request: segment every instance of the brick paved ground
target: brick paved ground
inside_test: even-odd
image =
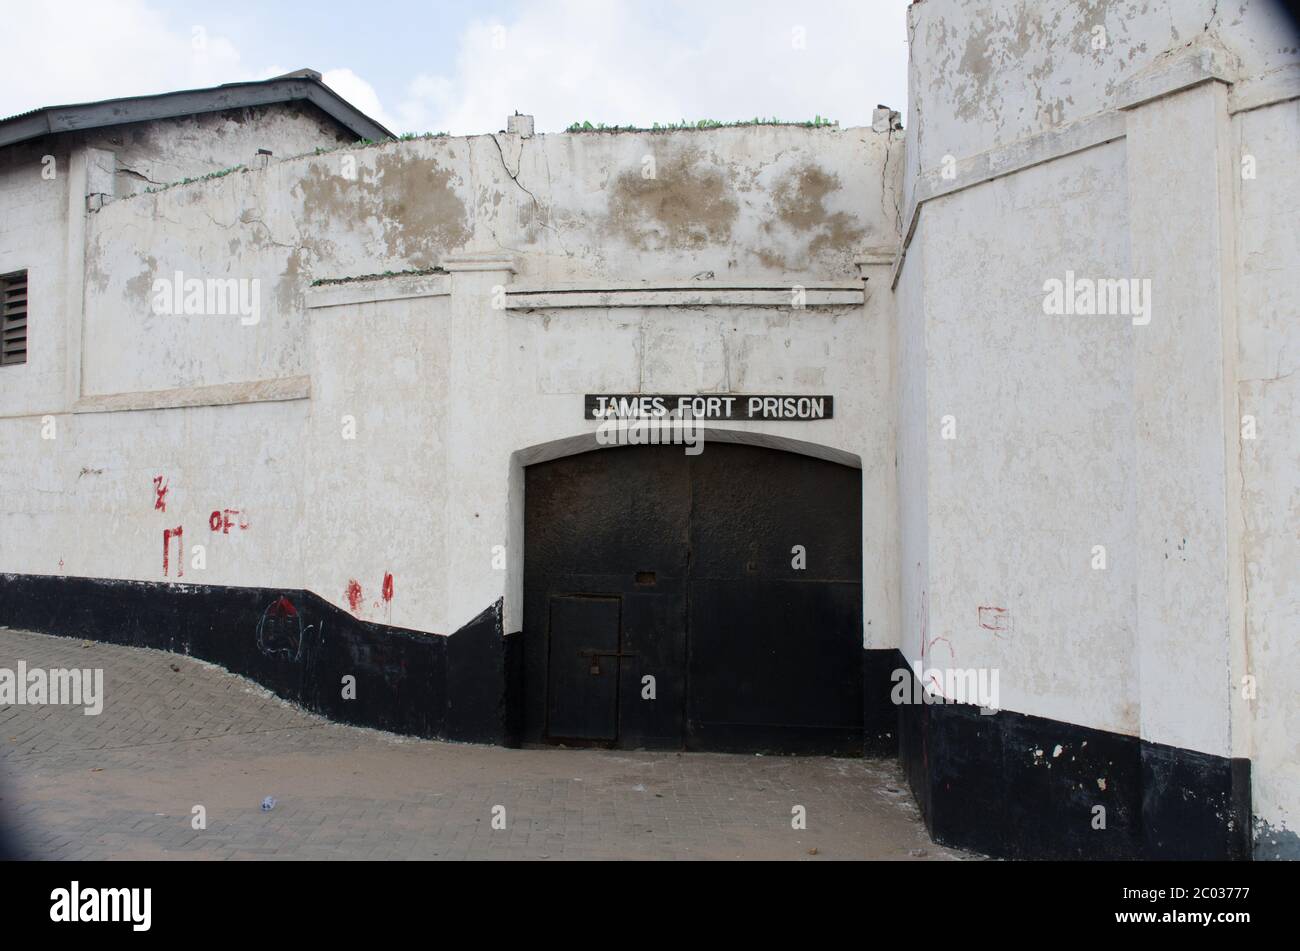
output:
[[[197,661],[166,653],[103,645],[0,629],[0,668],[103,667],[106,699],[101,716],[85,716],[80,707],[0,706],[0,810],[25,856],[44,858],[353,859],[579,858],[948,859],[966,857],[931,843],[896,764],[857,760],[562,750],[516,750],[415,740],[330,723],[280,701],[249,681]],[[807,808],[807,830],[791,830],[792,806]],[[507,830],[491,829],[492,808],[505,806]],[[191,828],[194,805],[206,807],[207,830]],[[269,813],[258,805],[268,794],[278,801]]]

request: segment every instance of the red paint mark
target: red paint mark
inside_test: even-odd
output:
[[[1004,633],[1010,631],[1010,617],[1008,612],[1005,608],[980,606],[978,610],[979,626],[983,629],[999,633]]]
[[[923,590],[921,595],[920,614],[921,654],[921,659],[924,660],[927,648],[928,632],[928,605],[927,592]]]
[[[351,610],[355,613],[358,609],[363,599],[363,595],[361,587],[357,581],[353,580],[349,580],[346,590],[346,596]]]
[[[183,557],[184,553],[183,542],[183,526],[178,526],[173,529],[165,529],[163,533],[163,572],[165,577],[169,575],[169,551],[172,538],[176,538],[178,550],[177,569],[177,577],[183,577]]]
[[[158,511],[166,512],[166,497],[168,489],[163,476],[154,477],[153,482],[155,490],[155,503],[154,508]]]
[[[286,596],[281,596],[271,607],[268,612],[271,617],[278,619],[296,617],[297,613],[296,608]]]
[[[934,644],[941,642],[947,643],[950,655],[955,660],[955,652],[949,639],[945,637],[936,637],[930,641],[929,646],[932,648]]]
[[[385,602],[392,602],[394,591],[394,580],[391,573],[385,573],[382,585],[382,597]]]
[[[248,518],[238,510],[226,509],[212,512],[209,519],[209,526],[212,531],[228,535],[237,524],[240,530],[247,530],[249,526]]]

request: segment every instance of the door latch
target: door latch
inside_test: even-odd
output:
[[[589,673],[594,676],[601,675],[600,657],[607,657],[614,658],[616,662],[622,658],[634,658],[639,655],[635,652],[627,652],[619,650],[612,651],[604,650],[582,650],[578,652],[580,657],[590,657]],[[616,673],[618,668],[616,663]]]

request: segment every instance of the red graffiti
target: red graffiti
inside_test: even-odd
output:
[[[268,610],[268,615],[273,618],[278,619],[291,618],[297,616],[296,608],[286,596],[281,596]]]
[[[363,599],[362,589],[359,583],[355,580],[349,580],[346,590],[346,595],[350,608],[354,613],[358,610]]]
[[[391,573],[385,573],[382,585],[382,597],[385,602],[392,602],[394,591],[394,580]]]
[[[163,571],[165,578],[169,573],[169,553],[172,537],[176,538],[178,551],[177,566],[177,577],[183,577],[183,556],[184,552],[183,541],[183,526],[178,526],[173,529],[165,529],[163,533]]]
[[[932,650],[935,644],[942,642],[948,645],[951,657],[955,660],[955,651],[954,651],[950,640],[946,637],[935,637],[930,641],[929,646]]]
[[[154,478],[153,482],[155,490],[155,501],[154,508],[158,511],[166,512],[166,497],[168,490],[164,477],[160,475]]]
[[[939,636],[929,640],[928,647],[933,657],[933,646],[941,642],[946,644],[950,653],[951,658],[955,660],[955,652],[951,642],[948,637]],[[930,671],[929,676],[930,682],[934,685],[936,693],[940,696],[943,696],[943,686],[935,671]],[[928,646],[923,644],[923,655]]]
[[[1002,608],[981,606],[978,610],[979,624],[982,629],[1000,633],[1010,631],[1010,617],[1007,610]]]
[[[249,529],[249,519],[239,510],[225,509],[212,512],[209,519],[210,529],[214,532],[220,532],[224,534],[230,534],[230,530],[237,525],[241,531]]]

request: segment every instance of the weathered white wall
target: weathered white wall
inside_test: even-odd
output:
[[[1240,441],[1241,494],[1244,524],[1242,555],[1245,565],[1248,672],[1258,680],[1257,700],[1250,704],[1255,811],[1259,821],[1259,855],[1298,857],[1296,834],[1300,826],[1300,705],[1300,664],[1296,663],[1297,632],[1300,628],[1300,445],[1295,423],[1300,417],[1300,237],[1294,221],[1300,204],[1300,100],[1293,100],[1239,114],[1233,123],[1240,153],[1256,161],[1256,178],[1236,177],[1237,222],[1238,396],[1240,415],[1255,417],[1257,437]]]
[[[937,665],[999,668],[1002,707],[1226,756],[1251,756],[1261,850],[1295,851],[1297,544],[1300,468],[1296,447],[1297,139],[1296,58],[1264,4],[927,1],[911,6],[913,106],[906,144],[862,129],[747,128],[694,132],[428,139],[314,155],[108,204],[88,219],[41,230],[104,176],[103,151],[69,156],[67,183],[40,184],[38,156],[11,149],[0,168],[0,270],[33,269],[32,364],[0,371],[0,570],[161,580],[161,529],[184,523],[186,545],[205,544],[209,566],[184,581],[306,587],[368,619],[445,634],[503,596],[508,627],[517,627],[521,579],[522,464],[596,428],[581,419],[584,392],[832,392],[835,421],[726,427],[859,457],[864,471],[864,642]],[[494,308],[498,288],[778,287],[857,279],[862,254],[898,244],[900,221],[910,237],[896,274],[869,263],[866,304],[786,309],[662,299],[630,306]],[[1153,279],[1152,325],[1121,317],[1045,316],[1042,284],[1070,270],[1083,277]],[[260,280],[261,321],[152,314],[152,282],[180,270],[188,277]],[[431,269],[446,262],[450,272],[308,289],[313,280]],[[249,528],[211,532],[211,511],[238,509]],[[168,479],[167,513],[154,509],[153,477]],[[40,440],[43,413],[55,414],[60,438]],[[1258,439],[1240,439],[1240,415],[1257,418]],[[1259,680],[1254,700],[1239,695],[1245,673]],[[1257,160],[1256,178],[1239,175],[1243,152]],[[258,145],[234,132],[239,162]],[[496,545],[508,549],[505,569],[491,567]],[[90,414],[124,402],[149,409]]]
[[[1269,3],[925,2],[912,5],[912,108],[904,202],[911,236],[896,282],[899,324],[903,650],[935,664],[999,667],[1003,707],[1225,756],[1250,756],[1260,845],[1295,854],[1296,771],[1295,678],[1297,464],[1293,367],[1298,256],[1294,219],[1300,62],[1283,22]],[[1152,323],[1137,327],[1124,317],[1045,316],[1042,283],[1069,270],[1081,277],[1152,279]],[[980,627],[978,606],[1004,608],[1006,631]],[[1260,438],[1240,439],[1242,414],[1258,417]],[[1258,678],[1258,698],[1242,698],[1241,677]],[[1262,169],[1253,180],[1240,175],[1245,153]],[[1106,547],[1107,569],[1091,568],[1095,545]],[[943,416],[955,417],[956,439],[941,439]],[[1094,48],[1094,26],[1104,26],[1106,46]]]
[[[491,554],[448,552],[446,542],[446,508],[456,489],[447,482],[449,298],[440,296],[312,310],[310,371],[313,385],[305,444],[300,532],[306,550],[300,585],[368,619],[424,631],[448,632],[446,559],[474,558],[482,571],[490,570]],[[392,600],[384,599],[384,575],[392,575]],[[356,607],[347,596],[352,584]]]
[[[28,346],[27,363],[0,368],[0,418],[55,411],[63,406],[65,352],[64,301],[68,292],[66,259],[69,182],[71,178],[69,152],[50,143],[23,144],[0,152],[0,274],[28,270]],[[42,178],[44,155],[54,155],[54,179]]]
[[[891,244],[897,210],[879,194],[886,146],[872,131],[758,127],[681,133],[423,139],[276,163],[264,172],[243,172],[108,206],[92,218],[87,255],[87,394],[239,382],[303,372],[305,345],[302,291],[311,280],[432,268],[451,250],[511,250],[520,255],[520,279],[558,282],[601,276],[615,281],[714,274],[718,280],[759,277],[786,281],[856,277],[855,258],[861,249]],[[262,282],[261,323],[233,330],[238,318],[152,316],[152,281],[180,270],[188,277],[235,277]]]
[[[499,311],[491,306],[497,285],[543,291],[555,286],[654,287],[665,281],[736,295],[735,285],[770,289],[789,302],[795,285],[834,282],[863,296],[858,259],[864,251],[896,245],[901,142],[863,129],[756,128],[695,132],[419,140],[307,156],[109,203],[87,219],[84,330],[77,412],[58,422],[88,436],[60,445],[62,473],[42,508],[23,487],[5,511],[46,511],[47,529],[5,552],[4,570],[162,579],[161,529],[184,523],[186,544],[208,546],[207,574],[187,570],[185,581],[306,587],[362,617],[425,631],[450,633],[504,595],[513,624],[522,577],[521,453],[596,430],[581,414],[586,392],[761,392],[834,394],[837,416],[822,423],[728,426],[807,442],[860,460],[864,470],[865,636],[869,646],[892,646],[896,637],[896,499],[892,458],[892,300],[885,268],[864,303],[805,309],[649,302],[642,306]],[[256,279],[261,283],[260,321],[246,326],[238,316],[154,314],[154,280],[184,277]],[[116,541],[105,549],[65,557],[56,538],[80,537],[69,497],[111,510]],[[311,281],[428,269],[465,251],[469,269],[310,289]],[[166,517],[154,510],[151,479],[161,474],[171,486]],[[230,530],[211,531],[208,515],[227,508],[239,511]],[[19,446],[36,432],[28,418],[2,434]],[[478,268],[475,253],[509,257],[505,271]],[[116,450],[106,462],[91,449],[105,432]],[[83,466],[106,470],[96,481],[69,481]],[[510,551],[506,570],[491,567],[497,544]]]
[[[908,9],[912,69],[909,90],[917,148],[911,157],[927,169],[938,167],[944,154],[962,158],[1003,146],[1113,108],[1122,84],[1144,74],[1164,56],[1196,43],[1222,46],[1237,63],[1241,77],[1259,78],[1295,63],[1295,52],[1283,14],[1272,0],[1136,0],[1120,3],[1074,0],[923,0]],[[1098,26],[1104,30],[1105,47],[1093,48]]]
[[[268,586],[298,587],[303,542],[302,515],[303,440],[308,404],[301,401],[146,412],[55,415],[56,439],[43,439],[41,416],[0,420],[0,481],[6,487],[0,517],[0,555],[6,572],[210,584],[246,585],[255,576]],[[183,526],[186,552],[182,578],[177,571],[178,545],[171,545],[168,574],[163,573],[163,530]],[[250,528],[212,533],[208,523],[213,510],[238,510]],[[154,477],[166,479],[165,511],[155,507]],[[198,570],[193,566],[194,545],[206,547],[206,568]]]
[[[929,613],[930,530],[929,521],[929,437],[937,423],[928,401],[926,292],[924,274],[926,254],[923,242],[915,242],[903,264],[896,292],[897,325],[896,340],[897,469],[899,550],[899,647],[909,660],[921,659],[923,645],[929,645]]]
[[[258,148],[270,148],[285,157],[336,145],[348,139],[334,123],[314,111],[288,104],[56,135],[0,151],[0,273],[29,269],[29,347],[27,364],[8,368],[0,380],[0,417],[61,411],[69,397],[67,339],[80,335],[86,195],[90,193],[121,197],[136,194],[150,187],[208,174],[250,161]],[[105,359],[120,362],[122,352],[110,333],[91,340],[106,345]],[[149,239],[145,235],[124,235],[123,244]],[[149,320],[147,311],[134,315],[137,322]],[[48,155],[54,158],[52,166],[42,160]]]
[[[1133,499],[1132,325],[1124,318],[1043,315],[1043,282],[1071,267],[1082,276],[1125,273],[1128,253],[1123,150],[1108,145],[937,200],[925,209],[923,225],[928,408],[924,431],[929,455],[930,638],[925,659],[934,665],[1001,669],[1001,703],[1010,709],[1127,733],[1137,729],[1134,695]],[[981,607],[1005,610],[1006,632],[981,627]],[[1110,566],[1103,572],[1091,568],[1094,545],[1106,545]],[[943,439],[944,418],[951,416],[956,438]]]
[[[507,624],[514,617],[522,576],[522,508],[510,488],[521,467],[538,454],[564,454],[554,445],[596,433],[597,423],[582,419],[584,393],[828,393],[836,396],[835,418],[816,423],[720,423],[729,431],[808,443],[860,459],[864,472],[864,628],[868,646],[894,646],[895,536],[891,455],[890,298],[883,292],[866,305],[787,309],[727,306],[571,308],[493,311],[486,295],[446,296],[454,277],[366,283],[330,288],[311,308],[313,432],[308,442],[320,460],[308,464],[308,587],[343,605],[347,583],[357,579],[366,593],[357,614],[424,630],[453,631],[498,598],[507,598]],[[393,283],[419,288],[427,296],[374,303],[338,303],[354,291],[364,296]],[[380,598],[382,574],[358,578],[379,547],[402,595],[389,604]],[[356,419],[357,439],[344,439],[347,416]],[[507,551],[503,569],[492,568],[495,547]],[[468,307],[458,334],[455,307]],[[332,500],[354,499],[341,513]]]
[[[122,198],[241,165],[251,165],[259,149],[271,150],[274,161],[355,142],[356,136],[313,107],[295,102],[278,104],[181,117],[155,122],[134,123],[86,132],[78,138],[84,145],[115,153],[113,196]]]
[[[83,263],[87,228],[97,217],[87,210],[89,196],[129,196],[155,184],[211,173],[251,159],[260,146],[288,155],[334,145],[348,137],[319,114],[292,106],[275,106],[55,136],[0,151],[0,274],[25,268],[29,271],[28,363],[0,371],[0,555],[6,571],[148,580],[162,578],[162,529],[184,526],[185,555],[178,567],[179,545],[173,543],[167,578],[236,585],[261,574],[272,585],[295,584],[300,574],[303,447],[308,404],[304,401],[127,413],[76,413],[83,389]],[[131,364],[138,354],[110,336],[97,336],[98,324],[90,327],[89,346],[104,348],[86,367]],[[207,527],[212,510],[238,509],[264,540],[254,545],[243,531],[211,533]],[[166,480],[165,510],[155,506],[154,477]],[[206,547],[206,568],[193,568],[194,545]],[[43,176],[46,154],[54,156],[53,177]],[[133,311],[128,318],[147,325],[151,315]],[[196,339],[194,345],[222,347],[219,339]],[[119,236],[125,246],[143,238],[130,233]]]

